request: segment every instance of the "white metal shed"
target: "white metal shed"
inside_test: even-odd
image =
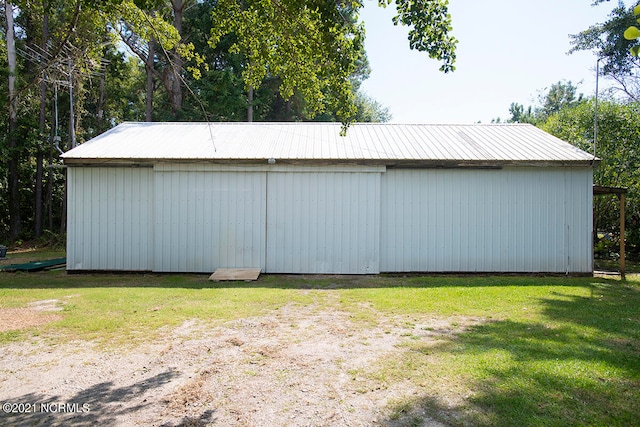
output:
[[[439,125],[355,124],[343,138],[338,123],[124,123],[62,155],[68,168],[68,209],[67,270],[119,270],[173,272],[211,272],[218,268],[259,267],[265,273],[314,273],[363,274],[385,272],[534,272],[588,273],[592,272],[592,167],[598,159],[530,125]]]

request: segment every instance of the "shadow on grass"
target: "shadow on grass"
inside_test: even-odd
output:
[[[208,280],[210,274],[146,273],[117,273],[113,272],[91,273],[77,273],[69,274],[63,271],[44,271],[31,273],[17,272],[0,272],[0,289],[44,289],[67,288],[143,287],[201,289],[230,288],[236,289],[249,288],[293,289],[346,289],[369,288],[399,288],[488,287],[521,286],[585,286],[593,281],[594,277],[578,277],[559,275],[495,275],[473,274],[464,275],[448,274],[391,274],[369,275],[312,275],[262,274],[257,281],[251,282],[236,281],[222,282],[213,282]],[[612,283],[622,283],[613,279],[597,279]]]
[[[640,302],[640,288],[632,286],[601,284],[594,286],[590,297],[566,296],[562,298],[543,300],[543,313],[534,321],[510,320],[496,321],[475,326],[436,347],[413,347],[411,351],[428,354],[448,363],[468,364],[457,381],[469,387],[468,393],[455,404],[444,389],[442,398],[432,391],[392,408],[392,416],[382,424],[389,426],[404,426],[423,425],[425,416],[450,426],[563,426],[569,425],[622,426],[639,425],[640,415]],[[431,360],[425,357],[422,361],[427,365]]]
[[[609,259],[595,258],[594,261],[594,269],[596,270],[614,272],[620,272],[620,263],[619,259]],[[625,269],[627,274],[636,274],[640,273],[640,262],[637,260],[631,260],[627,257],[625,264]]]
[[[126,419],[127,416],[143,409],[151,404],[147,399],[139,399],[146,393],[172,381],[179,374],[173,371],[167,371],[150,378],[125,387],[115,387],[112,382],[99,383],[78,392],[70,398],[63,398],[59,396],[49,396],[38,393],[31,393],[2,402],[5,410],[0,413],[0,425],[10,425],[15,427],[38,426],[64,426],[71,425],[79,427],[138,424]],[[162,424],[163,427],[198,426],[212,422],[214,412],[209,410],[202,413],[198,419],[185,419],[175,424]],[[30,404],[30,412],[26,412],[21,404]],[[131,406],[130,401],[136,399],[140,401],[136,404]],[[14,409],[13,413],[5,409]]]

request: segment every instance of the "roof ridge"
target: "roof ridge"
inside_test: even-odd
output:
[[[126,121],[117,125],[168,125],[175,126],[198,125],[233,125],[240,126],[244,125],[253,126],[299,126],[303,125],[308,126],[333,126],[331,127],[341,126],[340,122],[279,122],[275,121],[237,122],[226,121],[222,122],[204,122],[206,121],[198,122],[193,121],[189,122],[181,122],[163,121],[155,122],[133,121]],[[413,127],[417,126],[434,127],[495,127],[504,126],[508,127],[527,126],[535,126],[529,123],[405,123],[371,122],[355,122],[350,126],[409,126]]]

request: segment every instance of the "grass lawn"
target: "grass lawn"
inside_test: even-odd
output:
[[[366,300],[379,310],[412,313],[434,313],[441,316],[472,316],[487,319],[479,324],[466,328],[459,334],[434,346],[408,342],[402,358],[390,358],[369,373],[383,381],[401,381],[406,378],[423,386],[426,392],[424,396],[398,402],[396,410],[399,417],[417,407],[441,415],[441,421],[453,425],[549,426],[580,425],[623,426],[638,425],[640,418],[640,289],[636,278],[625,283],[609,279],[559,278],[417,278],[406,280],[403,287],[394,289],[394,299],[376,290],[345,290],[345,303]],[[459,387],[463,399],[456,404],[457,411],[447,412],[440,395],[451,387]]]
[[[595,270],[619,272],[620,267],[620,263],[619,259],[595,259],[594,264]],[[636,274],[640,272],[640,261],[634,260],[626,259],[625,263],[625,267],[626,273]]]
[[[189,318],[219,324],[229,320],[265,314],[288,305],[349,311],[363,328],[395,315],[428,330],[432,319],[449,319],[454,331],[428,343],[408,334],[395,354],[384,356],[361,372],[353,372],[378,387],[405,382],[420,392],[396,400],[391,407],[393,425],[421,425],[423,412],[448,425],[535,426],[572,425],[627,426],[640,424],[640,278],[633,276],[624,282],[611,278],[444,276],[264,276],[254,283],[210,283],[205,275],[100,274],[70,275],[60,271],[33,273],[0,273],[0,309],[25,307],[32,301],[58,299],[63,308],[61,320],[25,330],[0,332],[0,345],[37,336],[46,340],[89,339],[105,346],[131,345],[154,338],[161,327],[177,326]]]

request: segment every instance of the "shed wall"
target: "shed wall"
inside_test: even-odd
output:
[[[155,245],[154,270],[161,272],[212,272],[221,267],[226,268],[251,267],[264,269],[265,250],[266,192],[266,172],[213,171],[184,167],[173,170],[169,168],[157,168],[155,174]]]
[[[568,252],[568,272],[593,272],[593,171],[589,169],[580,173],[574,171],[565,175],[565,208]]]
[[[385,168],[349,166],[310,167],[290,166],[235,166],[196,164],[164,164],[155,166],[155,271],[211,272],[220,267],[254,267],[270,273],[329,273],[362,274],[379,272],[379,209],[380,173]]]
[[[592,171],[588,168],[507,168],[499,170],[433,169],[414,170],[390,169],[381,178],[381,271],[392,272],[414,271],[433,272],[592,272],[591,232],[592,228]]]
[[[370,274],[379,272],[379,232],[380,172],[326,172],[317,169],[313,172],[268,173],[267,228],[267,254],[266,273],[299,273]]]
[[[359,274],[385,272],[592,272],[592,169],[586,168],[507,168],[500,170],[444,169],[387,169],[376,167],[303,167],[283,166],[239,167],[204,165],[157,165],[155,169],[126,167],[69,167],[68,172],[68,204],[67,269],[72,270],[135,270],[211,272],[220,267],[257,267],[271,273],[330,273]]]
[[[149,168],[103,167],[72,167],[67,169],[68,189],[67,247],[67,270],[121,270],[138,271],[151,270],[153,266],[153,170]]]

